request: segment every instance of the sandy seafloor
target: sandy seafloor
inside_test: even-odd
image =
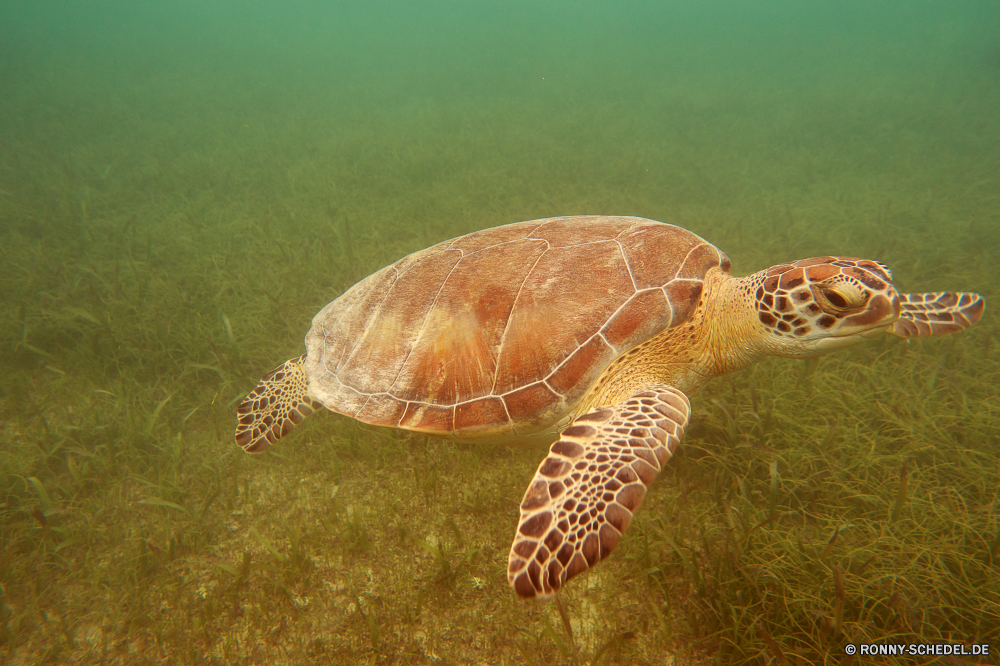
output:
[[[995,299],[1000,268],[1000,5],[981,2],[699,3],[499,2],[248,3],[8,2],[0,10],[0,661],[8,663],[593,663],[813,663],[838,658],[850,641],[1000,643],[997,581],[998,371],[993,310],[971,331],[942,340],[873,343],[817,362],[770,361],[696,395],[687,451],[660,479],[613,560],[566,588],[568,631],[554,605],[524,604],[508,591],[504,568],[518,503],[543,451],[458,445],[358,425],[338,416],[312,417],[272,454],[249,458],[231,442],[235,406],[263,373],[298,353],[313,314],[357,280],[402,256],[447,238],[507,222],[574,214],[634,215],[679,223],[720,246],[742,275],[785,260],[830,254],[871,257],[890,264],[901,291],[967,290]]]

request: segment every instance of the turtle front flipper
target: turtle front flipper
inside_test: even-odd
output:
[[[307,380],[303,365],[304,355],[287,361],[265,375],[239,406],[234,440],[247,452],[256,453],[264,451],[290,432],[293,427],[322,405],[309,397]]]
[[[899,294],[901,309],[900,318],[889,328],[888,333],[904,338],[925,337],[949,334],[969,328],[979,320],[985,308],[985,301],[980,294],[965,292],[935,292],[933,293]]]
[[[643,499],[647,489],[677,447],[690,415],[690,402],[680,390],[664,385],[647,386],[618,405],[599,408],[577,418],[551,447],[548,457],[542,462],[521,503],[519,524],[509,556],[508,579],[518,596],[525,598],[547,598],[554,594],[571,578],[589,569],[608,556],[619,542]]]

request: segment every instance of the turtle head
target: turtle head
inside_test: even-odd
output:
[[[766,345],[774,354],[790,357],[810,357],[848,346],[890,331],[901,314],[900,296],[892,284],[891,270],[879,262],[855,258],[827,256],[778,265],[744,279],[754,300],[758,320],[765,330]]]

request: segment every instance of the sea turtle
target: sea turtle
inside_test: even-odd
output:
[[[980,318],[986,303],[974,293],[898,294],[887,267],[876,261],[831,255],[780,264],[743,278],[731,277],[728,257],[704,239],[678,226],[635,217],[577,216],[521,222],[475,232],[411,254],[354,285],[317,314],[305,339],[307,352],[266,374],[239,407],[235,441],[248,452],[264,451],[320,406],[370,424],[399,428],[455,440],[506,443],[552,443],[524,496],[508,563],[508,579],[518,596],[545,598],[610,554],[620,541],[649,486],[677,446],[690,416],[689,396],[714,377],[746,367],[764,356],[812,357],[886,333],[905,338],[939,335],[966,329]]]

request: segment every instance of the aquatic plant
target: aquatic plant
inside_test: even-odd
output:
[[[524,219],[570,213],[627,213],[680,222],[728,251],[740,272],[788,258],[833,252],[882,258],[909,292],[940,288],[979,290],[995,304],[999,282],[995,103],[985,87],[962,81],[916,105],[904,81],[887,93],[873,84],[870,98],[713,82],[623,98],[617,77],[597,77],[549,96],[511,84],[500,101],[471,75],[432,93],[445,101],[419,117],[405,100],[433,94],[401,78],[344,82],[359,94],[332,99],[301,81],[272,77],[268,104],[252,102],[212,72],[127,86],[100,75],[79,76],[67,59],[53,82],[6,63],[0,102],[0,591],[0,653],[8,663],[338,663],[659,664],[672,654],[676,663],[797,664],[842,658],[845,643],[867,641],[1000,643],[998,426],[1000,374],[992,310],[964,335],[912,344],[884,340],[813,362],[772,361],[715,382],[693,398],[694,420],[677,455],[660,475],[616,555],[548,605],[521,603],[506,587],[506,555],[524,488],[543,452],[448,443],[368,427],[333,416],[309,418],[292,444],[251,459],[232,443],[235,404],[277,360],[299,354],[311,315],[352,282],[409,252],[474,229]]]

